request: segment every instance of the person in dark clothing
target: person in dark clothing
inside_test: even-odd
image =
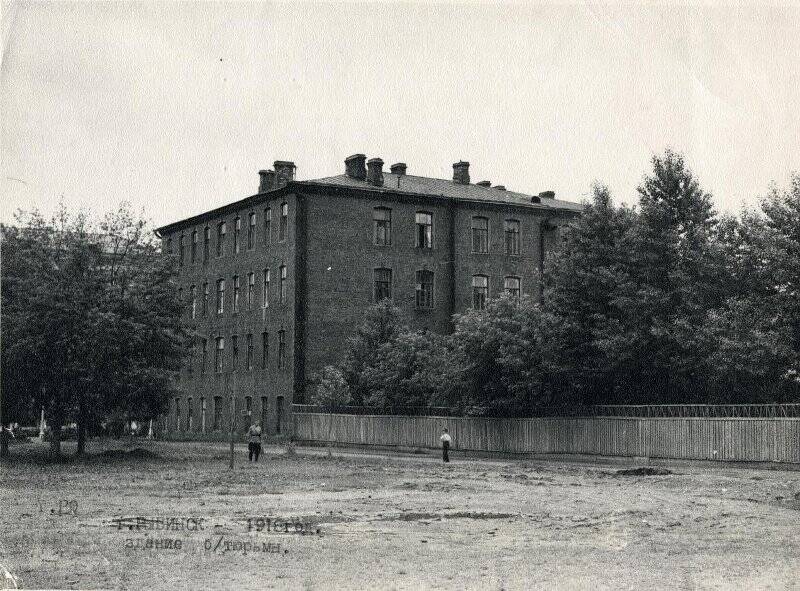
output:
[[[448,432],[448,428],[444,428],[443,433],[440,438],[442,444],[443,462],[449,463],[449,450],[452,439]]]
[[[257,462],[261,451],[261,427],[253,423],[248,430],[249,442],[248,446],[249,454],[249,461],[253,461]]]

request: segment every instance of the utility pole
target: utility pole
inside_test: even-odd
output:
[[[230,397],[230,454],[229,469],[234,469],[235,445],[235,413],[236,409],[235,398],[236,375],[234,371],[233,375],[234,377],[233,383],[234,383],[233,393],[229,389]],[[226,387],[228,380],[228,376],[226,373]]]

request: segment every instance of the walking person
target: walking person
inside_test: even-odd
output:
[[[442,446],[443,462],[448,463],[450,462],[449,457],[449,450],[452,439],[448,432],[448,428],[444,428],[440,439]]]
[[[249,461],[253,461],[257,462],[261,451],[261,436],[262,432],[260,426],[253,424],[248,430],[249,442],[248,446],[249,454]]]

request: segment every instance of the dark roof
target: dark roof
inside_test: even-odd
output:
[[[371,184],[364,180],[355,179],[344,174],[330,177],[301,181],[292,181],[285,187],[268,192],[251,196],[176,222],[164,225],[156,230],[159,235],[165,230],[172,230],[206,220],[236,209],[251,206],[268,195],[274,195],[305,186],[321,188],[329,187],[360,190],[389,195],[396,194],[406,194],[410,196],[425,196],[481,203],[504,204],[578,213],[583,211],[583,204],[549,198],[541,198],[537,196],[473,184],[460,184],[450,180],[419,176],[384,173],[384,185],[379,187]]]
[[[406,193],[418,195],[428,195],[463,200],[484,202],[489,201],[501,204],[505,203],[513,205],[532,205],[532,195],[471,184],[460,184],[449,180],[409,175],[400,175],[384,172],[384,183],[382,187],[377,187],[364,180],[355,179],[346,175],[340,175],[301,182],[304,184],[341,186],[390,193]],[[535,205],[556,209],[564,209],[581,213],[583,209],[581,203],[545,198]]]

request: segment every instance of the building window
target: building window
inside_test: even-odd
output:
[[[234,288],[233,297],[233,313],[238,313],[239,309],[240,293],[240,278],[238,275],[233,277]]]
[[[213,421],[213,430],[217,431],[221,430],[222,408],[222,396],[214,396]]]
[[[235,371],[238,369],[239,354],[239,350],[238,335],[232,335],[231,339],[232,351],[232,370]]]
[[[217,314],[220,315],[224,313],[225,287],[225,280],[220,278],[217,282]]]
[[[237,216],[234,223],[234,253],[240,253],[241,226],[241,217]]]
[[[248,310],[252,309],[253,305],[254,298],[255,280],[255,274],[251,271],[248,275],[247,300],[247,308]]]
[[[378,207],[373,209],[374,231],[374,244],[383,246],[391,244],[391,209],[382,207]]]
[[[270,269],[266,268],[263,272],[262,300],[262,306],[265,308],[269,306],[269,299],[270,277]]]
[[[196,230],[193,230],[191,237],[191,262],[194,263],[196,262],[197,251],[198,241],[198,234]]]
[[[187,401],[187,412],[186,431],[193,431],[193,398],[188,396]]]
[[[170,255],[174,254],[173,253],[173,241],[172,237],[168,237],[166,241],[166,253]]]
[[[175,401],[175,411],[174,422],[176,431],[181,430],[180,417],[180,398],[176,396]]]
[[[254,351],[253,336],[250,332],[246,336],[246,371],[252,371],[253,367],[253,359]]]
[[[472,253],[488,253],[488,236],[489,220],[484,217],[472,217]]]
[[[433,272],[426,270],[416,271],[416,306],[419,308],[433,308],[433,300],[434,276]]]
[[[279,237],[279,242],[283,242],[287,238],[288,224],[288,203],[282,203],[280,207],[280,214]]]
[[[210,236],[211,231],[209,227],[204,227],[204,242],[203,261],[206,262],[208,261],[210,253],[210,244],[211,240]]]
[[[215,362],[215,373],[220,374],[224,371],[224,350],[225,344],[224,337],[216,337]]]
[[[201,419],[201,432],[205,433],[206,429],[206,401],[205,397],[200,397]]]
[[[256,215],[254,211],[249,214],[248,235],[247,246],[248,250],[252,250],[254,247],[256,239]]]
[[[184,236],[182,233],[179,237],[179,266],[183,266],[184,264]]]
[[[520,285],[520,277],[514,277],[510,276],[504,278],[504,288],[507,293],[516,300],[520,299],[521,292]]]
[[[202,313],[203,317],[207,316],[208,311],[209,297],[209,287],[208,282],[203,282],[203,290]]]
[[[415,246],[419,248],[432,248],[432,214],[425,212],[416,212],[416,229]]]
[[[205,374],[207,359],[208,352],[207,351],[207,339],[202,337],[201,342],[201,358],[200,373]]]
[[[268,398],[265,396],[261,396],[261,417],[260,424],[262,432],[266,434],[267,425],[268,409]]]
[[[193,367],[195,362],[197,343],[193,339],[189,346],[189,353],[187,367],[187,373],[191,375],[193,372]]]
[[[286,352],[285,331],[281,329],[278,333],[279,340],[278,347],[278,369],[285,369],[286,365]]]
[[[488,297],[488,277],[483,275],[476,275],[472,277],[473,297],[473,308],[477,310],[482,310],[485,308]]]
[[[262,369],[266,369],[268,367],[269,353],[269,340],[267,332],[262,332]]]
[[[374,270],[374,300],[376,303],[381,301],[384,299],[391,299],[392,277],[392,273],[391,269],[385,268],[378,268]]]
[[[225,251],[226,224],[224,221],[223,221],[218,224],[217,233],[217,246],[216,253],[217,257],[223,256]]]
[[[197,291],[195,285],[190,285],[191,313],[191,319],[195,319],[197,314]]]
[[[276,434],[280,435],[282,431],[282,427],[284,410],[284,397],[279,395],[276,399],[276,418],[275,416],[276,424]]]
[[[520,222],[516,220],[505,220],[504,226],[505,234],[505,253],[509,255],[520,255]]]
[[[264,241],[265,245],[270,244],[271,238],[271,208],[266,208],[264,211]]]
[[[279,303],[286,303],[286,289],[287,271],[286,266],[280,266],[279,270],[280,272],[279,298]]]

